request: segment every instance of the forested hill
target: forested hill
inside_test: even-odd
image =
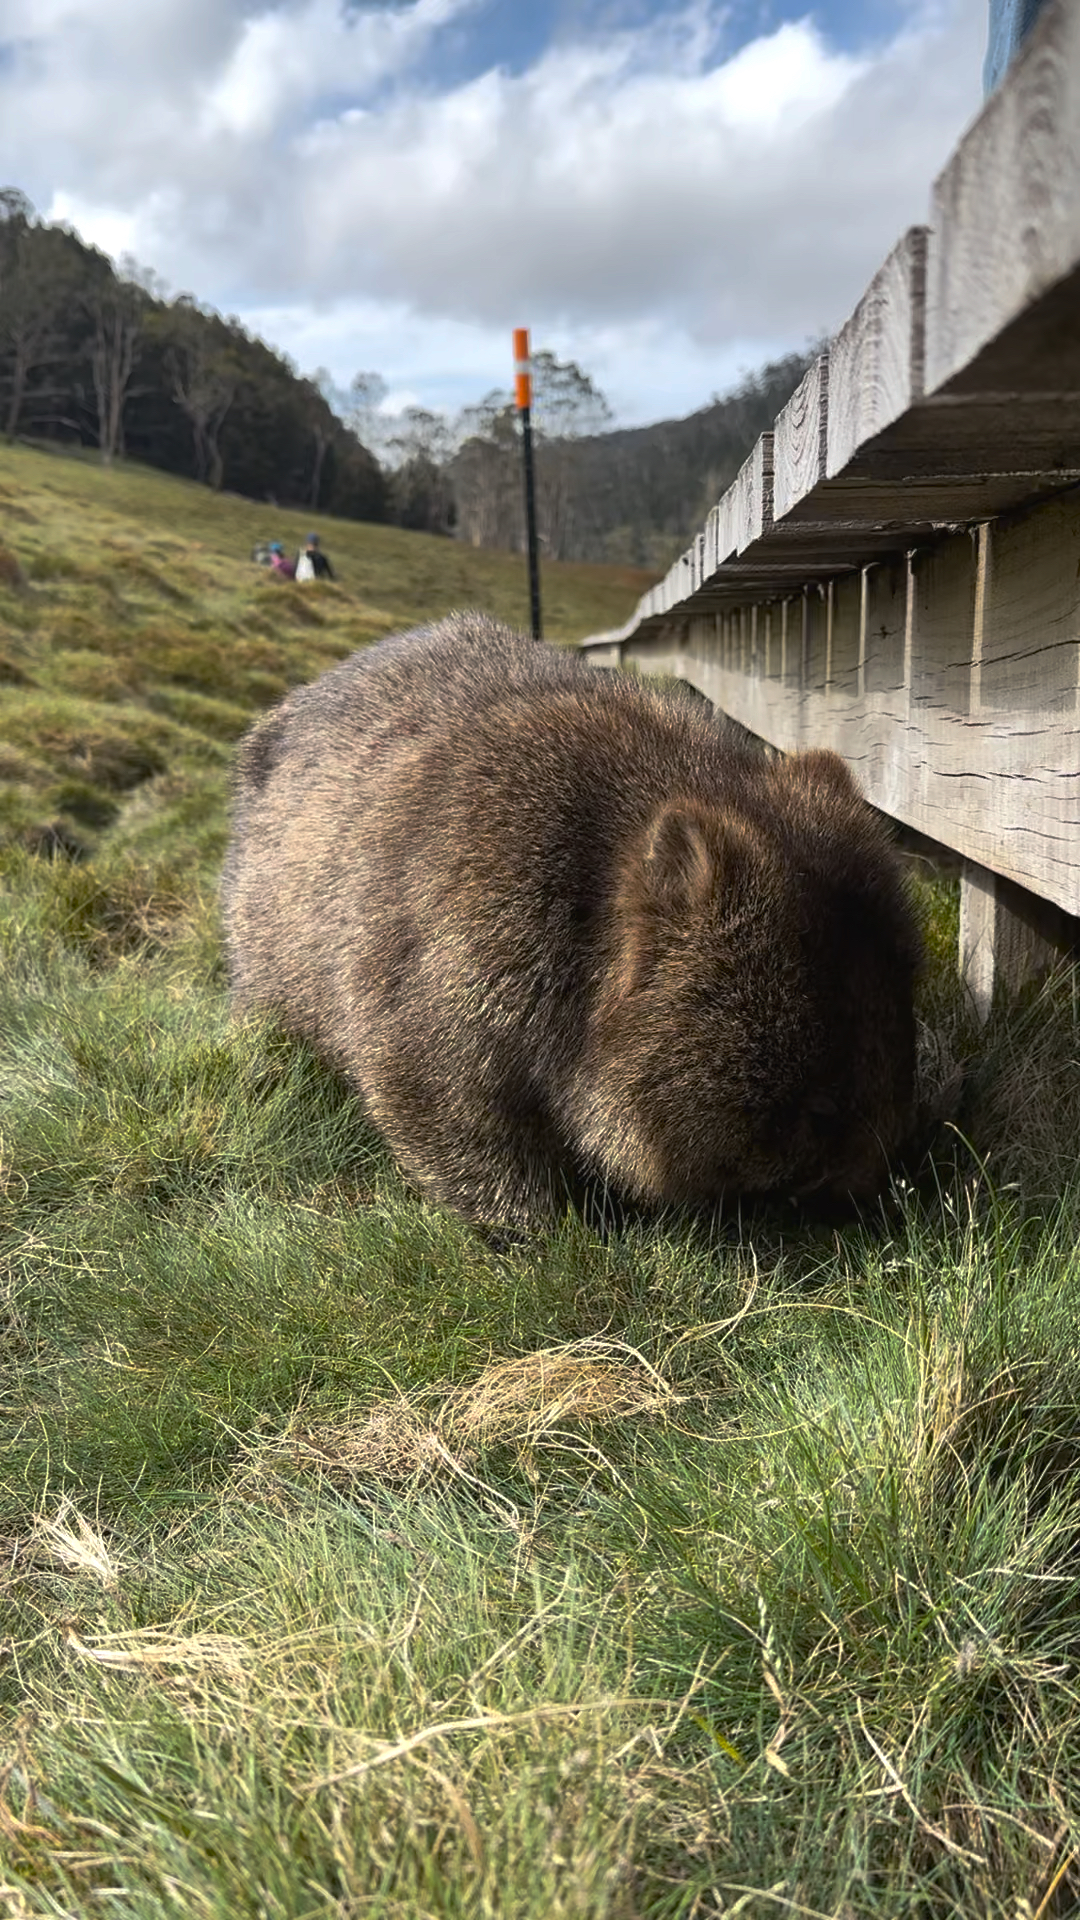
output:
[[[561,557],[601,559],[658,567],[666,567],[731,482],[762,432],[767,431],[810,365],[808,356],[790,355],[745,378],[739,389],[686,417],[639,428],[615,430],[572,446],[570,463],[577,525],[561,551]]]
[[[41,223],[21,192],[0,189],[0,430],[6,438],[60,439],[99,448],[105,462],[126,454],[152,465],[254,498],[319,509],[346,517],[377,520],[388,516],[388,483],[377,461],[335,414],[318,385],[233,320],[204,309],[189,295],[166,299],[150,274],[118,274],[109,260],[66,228]]]
[[[17,188],[0,189],[0,435],[14,438],[58,439],[98,448],[105,463],[124,456],[255,499],[456,537],[472,546],[520,550],[524,545],[520,441],[512,397],[496,390],[453,420],[415,406],[387,420],[371,400],[387,386],[379,375],[359,374],[348,391],[336,388],[324,372],[302,377],[287,358],[185,293],[171,298],[151,273],[114,264],[68,229],[42,222]],[[540,536],[544,557],[664,568],[730,481],[805,371],[806,357],[791,355],[747,377],[736,391],[679,420],[633,429],[609,430],[610,408],[586,371],[543,350],[534,356],[536,485]]]

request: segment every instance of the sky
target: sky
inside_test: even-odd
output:
[[[605,393],[619,424],[686,415],[765,362],[836,329],[906,226],[927,216],[931,183],[979,105],[987,0],[733,0],[0,0],[0,184],[21,187],[44,218],[63,221],[115,258],[130,254],[166,286],[233,316],[311,373],[322,367],[343,387],[361,369],[383,375],[391,411],[412,404],[452,412],[512,383],[511,328],[529,326],[534,346],[577,361]]]

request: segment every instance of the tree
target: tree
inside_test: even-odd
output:
[[[9,441],[15,438],[27,396],[43,397],[46,373],[64,358],[66,333],[62,323],[74,293],[67,237],[59,228],[39,225],[31,201],[11,187],[0,191],[0,375],[8,391],[4,403],[4,433]]]
[[[74,295],[74,281],[63,235],[54,230],[25,230],[16,239],[0,291],[0,348],[8,357],[4,433],[9,440],[15,438],[27,398],[55,398],[58,388],[48,383],[67,353],[65,321]]]
[[[20,188],[10,187],[0,188],[0,228],[8,230],[16,230],[21,226],[30,226],[35,224],[37,220],[36,210],[28,197]]]
[[[307,401],[310,429],[314,443],[314,457],[311,481],[307,502],[314,510],[318,508],[326,457],[340,428],[340,423],[336,416],[337,405],[340,401],[340,393],[327,369],[320,368],[303,384]]]
[[[387,383],[380,373],[373,371],[360,371],[354,375],[346,396],[342,418],[364,446],[377,454],[384,444],[387,430],[385,421],[379,412],[388,394]]]
[[[217,316],[205,313],[189,295],[182,295],[171,304],[164,330],[166,341],[164,360],[173,398],[191,424],[194,447],[195,478],[218,489],[222,486],[224,467],[220,446],[220,433],[237,394],[238,368],[228,345],[217,336],[225,331]]]
[[[131,279],[121,279],[110,271],[86,298],[85,304],[90,326],[90,359],[96,407],[97,433],[103,464],[109,464],[124,451],[124,414],[140,349],[148,297]]]
[[[598,435],[609,430],[612,420],[611,408],[605,396],[589,375],[573,361],[561,362],[549,350],[538,350],[532,357],[533,403],[533,425],[547,440],[566,440]]]
[[[56,320],[65,302],[63,263],[53,243],[62,237],[50,230],[37,228],[34,210],[25,196],[9,188],[0,193],[0,351],[4,357],[7,393],[4,411],[4,432],[9,441],[16,435],[29,382],[37,370],[57,352]]]
[[[609,403],[591,379],[574,361],[562,362],[552,353],[543,349],[533,356],[533,421],[538,525],[541,542],[551,557],[566,557],[580,516],[580,491],[576,485],[576,442],[602,434],[612,419]],[[457,419],[459,446],[451,467],[458,508],[458,534],[475,545],[521,548],[525,547],[520,439],[516,411],[510,394],[494,389],[477,407],[465,409]]]
[[[567,558],[572,544],[578,499],[574,442],[602,434],[611,425],[612,415],[607,399],[575,361],[560,362],[552,352],[542,350],[533,355],[533,419],[535,431],[537,512],[540,537],[550,558]]]
[[[447,466],[451,445],[451,431],[446,416],[413,405],[397,417],[398,431],[387,439],[387,449],[395,462],[391,480],[391,492],[395,519],[399,525],[415,530],[446,534],[453,530],[455,519],[454,495]]]
[[[524,535],[520,445],[512,399],[504,391],[494,389],[476,406],[461,410],[455,426],[459,444],[451,464],[451,477],[458,509],[457,535],[477,547],[521,548]]]

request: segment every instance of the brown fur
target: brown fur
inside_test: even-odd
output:
[[[478,1222],[534,1224],[549,1220],[589,1178],[648,1203],[711,1203],[735,1191],[872,1196],[910,1125],[914,1066],[912,983],[917,943],[894,855],[839,758],[823,750],[775,760],[741,746],[707,708],[537,644],[475,614],[458,614],[360,653],[285,699],[242,742],[223,900],[235,1002],[275,1010],[359,1088],[374,1122],[424,1192]]]

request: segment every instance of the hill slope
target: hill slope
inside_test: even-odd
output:
[[[311,521],[139,467],[101,468],[92,458],[18,448],[0,449],[0,734],[0,832],[26,833],[56,822],[83,841],[108,833],[138,790],[144,814],[152,794],[224,768],[228,747],[262,706],[373,637],[472,604],[514,623],[528,623],[528,593],[524,565],[517,556],[466,549],[444,539],[355,521],[319,520],[320,535],[337,571],[337,583],[295,587],[253,565],[249,554],[259,538],[278,537],[293,551],[302,543]],[[549,565],[542,580],[546,628],[550,638],[567,641],[625,618],[653,576],[633,570],[581,565]]]

